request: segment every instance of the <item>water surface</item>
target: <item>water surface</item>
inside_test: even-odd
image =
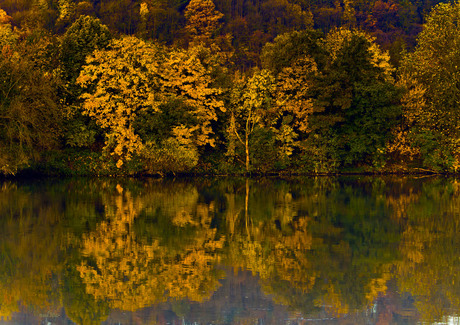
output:
[[[115,179],[43,179],[31,181],[5,181],[0,184],[0,320],[0,324],[368,324],[459,324],[460,311],[460,184],[454,178],[347,177],[323,178],[268,179],[197,179],[193,180]]]

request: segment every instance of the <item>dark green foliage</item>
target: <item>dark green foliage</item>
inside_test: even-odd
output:
[[[156,141],[160,142],[172,136],[172,129],[177,126],[182,125],[190,126],[197,123],[195,119],[190,112],[190,109],[184,101],[176,98],[169,101],[159,106],[160,113],[149,110],[141,111],[136,119],[134,126],[136,133],[140,135],[143,140]]]
[[[100,132],[100,128],[86,117],[83,117],[78,106],[78,98],[81,94],[81,88],[76,85],[76,80],[85,62],[87,56],[91,54],[94,50],[105,48],[109,43],[112,37],[109,29],[96,18],[88,16],[80,16],[67,30],[62,39],[59,56],[60,67],[62,82],[59,89],[69,115],[65,122],[65,138],[66,144],[75,147],[84,147],[88,148],[93,146]]]
[[[35,52],[39,53],[42,49],[36,44],[19,44],[17,48],[18,52],[5,50],[0,55],[0,171],[7,174],[14,173],[28,165],[42,153],[55,146],[60,132],[62,117],[58,102],[57,94],[53,77],[41,68],[38,62],[34,62],[34,58],[28,55]]]
[[[109,29],[96,18],[88,16],[80,16],[68,29],[64,35],[62,41],[60,57],[60,60],[62,68],[62,76],[65,81],[71,85],[73,85],[80,72],[82,66],[84,65],[86,56],[90,54],[96,49],[103,49],[108,45],[112,37]]]
[[[322,34],[321,32],[313,30],[305,30],[303,31],[297,31],[280,35],[271,43],[266,43],[262,51],[261,58],[262,66],[276,74],[280,73],[283,68],[291,66],[299,59],[309,55],[314,58],[317,64],[321,65],[324,61],[325,55],[325,50],[321,44]]]
[[[331,137],[329,142],[343,166],[355,166],[359,164],[375,165],[379,167],[384,166],[386,144],[390,139],[391,132],[401,118],[400,96],[401,92],[392,82],[386,79],[385,71],[374,64],[369,41],[362,36],[354,35],[350,40],[346,40],[336,57],[325,69],[318,83],[318,105],[317,112],[311,118],[311,126],[319,137]]]
[[[441,134],[425,129],[414,128],[410,139],[414,145],[420,149],[421,165],[436,172],[443,172],[455,169],[455,165],[457,162],[457,158],[454,153],[452,153],[451,141],[447,139]]]
[[[392,130],[398,123],[401,117],[401,108],[399,102],[399,96],[400,92],[395,86],[385,83],[375,83],[374,85],[370,84],[359,84],[355,86],[354,92],[355,92],[351,107],[345,113],[345,121],[339,128],[337,132],[337,141],[339,156],[345,165],[351,165],[362,162],[372,165],[379,165],[384,164],[386,143],[390,140]]]
[[[265,173],[276,170],[276,166],[281,167],[275,143],[275,136],[271,130],[263,128],[256,127],[252,136],[250,140],[250,147],[253,148],[251,155],[252,167],[254,171],[258,172]]]

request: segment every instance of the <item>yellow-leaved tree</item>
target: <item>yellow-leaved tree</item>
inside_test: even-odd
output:
[[[220,97],[222,90],[214,84],[212,76],[218,65],[208,49],[198,46],[183,50],[173,49],[165,50],[134,37],[126,37],[113,41],[105,50],[96,50],[90,55],[77,80],[77,84],[85,89],[81,97],[83,113],[93,119],[105,132],[105,143],[104,152],[113,156],[119,167],[136,155],[142,157],[146,171],[151,173],[178,172],[187,171],[198,163],[198,151],[206,145],[213,146],[215,142],[211,122],[217,120],[217,111],[225,111],[223,101]]]
[[[189,107],[191,116],[196,122],[191,125],[182,124],[174,127],[173,134],[182,142],[192,141],[198,146],[202,146],[207,144],[214,146],[214,140],[212,136],[211,121],[217,120],[217,111],[225,111],[224,102],[219,96],[223,91],[218,87],[214,87],[211,73],[214,68],[212,62],[206,59],[211,57],[209,50],[198,45],[187,50],[176,50],[169,53],[162,70],[162,83],[164,94],[168,96],[169,100],[179,98]]]
[[[239,143],[244,147],[245,157],[244,161],[246,172],[250,172],[251,167],[250,158],[252,152],[250,142],[251,136],[257,128],[263,126],[271,103],[271,99],[274,88],[274,78],[268,70],[255,71],[251,77],[240,76],[236,76],[235,85],[231,95],[231,99],[230,124],[228,130],[229,135],[231,139],[229,146],[229,154],[233,156],[234,147]]]
[[[134,131],[133,124],[137,115],[144,110],[152,109],[156,112],[158,103],[158,95],[157,76],[159,65],[160,52],[157,47],[134,37],[126,37],[113,40],[107,49],[94,51],[88,58],[77,80],[77,83],[86,90],[81,97],[83,101],[83,114],[90,116],[105,130],[105,144],[104,151],[113,156],[117,161],[117,167],[121,167],[123,163],[132,158],[133,154],[139,153],[143,147],[142,139]]]
[[[215,10],[215,6],[212,0],[191,0],[185,11],[185,17],[187,21],[185,28],[191,37],[193,43],[208,42],[220,26],[219,20],[224,16],[221,12]]]
[[[215,147],[215,133],[212,127],[212,123],[217,121],[219,113],[225,112],[224,103],[221,96],[223,92],[220,86],[216,85],[213,79],[214,72],[221,67],[209,50],[202,46],[194,46],[187,50],[173,49],[166,54],[160,70],[161,86],[161,97],[160,113],[155,115],[151,113],[141,115],[138,124],[139,131],[145,139],[145,147],[143,151],[143,155],[148,171],[153,173],[176,172],[186,171],[198,164],[199,154],[206,146]]]
[[[318,72],[316,62],[310,56],[303,56],[287,67],[284,67],[277,76],[276,81],[276,90],[275,92],[276,102],[274,106],[274,116],[272,128],[279,143],[279,153],[283,159],[287,159],[300,144],[301,139],[305,138],[310,131],[308,123],[308,118],[314,111],[314,105],[310,93],[310,89],[313,84],[313,78]],[[281,126],[276,127],[281,122]]]
[[[5,46],[14,43],[17,37],[13,32],[11,24],[9,23],[11,19],[4,10],[0,8],[0,50]]]

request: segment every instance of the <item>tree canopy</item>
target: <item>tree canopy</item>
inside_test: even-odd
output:
[[[4,132],[0,131],[2,174],[28,169],[46,174],[89,175],[176,174],[180,173],[215,174],[267,173],[404,172],[408,171],[455,172],[459,170],[457,95],[457,4],[411,3],[394,0],[365,3],[352,1],[303,3],[290,0],[268,0],[227,3],[221,0],[183,2],[178,0],[142,1],[108,0],[101,3],[93,1],[41,0],[32,5],[26,1],[0,0],[0,38],[4,75],[1,122]],[[421,25],[420,10],[429,11],[421,33],[416,37]]]

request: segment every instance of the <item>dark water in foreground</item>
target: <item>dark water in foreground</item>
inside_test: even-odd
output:
[[[175,181],[115,179],[53,179],[0,183],[0,320],[0,324],[345,324],[460,324],[460,181],[448,178],[406,178],[344,177],[340,178],[301,178],[289,180],[204,179]]]

